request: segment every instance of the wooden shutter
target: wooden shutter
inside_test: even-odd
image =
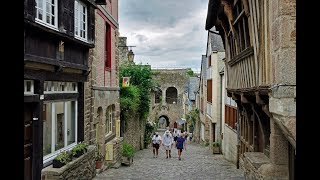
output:
[[[94,43],[95,41],[95,10],[93,6],[88,6],[88,33],[87,32],[88,38],[88,42],[90,43]]]
[[[58,28],[63,32],[71,36],[75,35],[74,34],[74,7],[75,1],[73,0],[64,0],[58,2]]]
[[[35,9],[36,4],[35,0],[25,0],[24,3],[24,17],[32,21],[36,20],[35,19],[36,11],[36,7]]]
[[[211,80],[207,80],[207,101],[212,103],[212,80],[210,79]]]

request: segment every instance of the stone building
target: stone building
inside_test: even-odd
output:
[[[206,55],[202,55],[201,66],[200,78],[199,87],[199,105],[198,103],[199,115],[200,121],[196,123],[195,129],[194,136],[195,141],[199,143],[207,141],[209,141],[210,137],[210,122],[207,117],[206,119],[207,109],[207,105],[206,107],[207,99],[207,75],[208,59]]]
[[[95,18],[94,14],[98,1],[88,0],[67,0],[61,1],[55,0],[51,1],[39,0],[25,0],[24,3],[24,179],[42,179],[42,172],[46,167],[50,167],[54,158],[62,151],[70,150],[80,142],[85,139],[84,123],[84,84],[87,80],[89,70],[88,61],[89,49],[93,48],[95,44]],[[87,173],[82,177],[91,179],[96,173]],[[87,169],[82,166],[84,171]]]
[[[128,63],[134,64],[134,54],[131,48],[136,46],[128,46],[127,43],[127,37],[121,37],[117,38],[119,39],[118,45],[119,53],[119,65],[125,64]]]
[[[221,101],[221,83],[220,72],[224,65],[223,59],[225,58],[225,52],[221,38],[217,33],[214,27],[208,32],[207,43],[206,58],[207,68],[205,69],[206,73],[206,92],[207,96],[206,100],[207,100],[204,106],[206,106],[206,118],[209,123],[209,147],[211,148],[213,142],[221,142],[221,133],[222,127],[221,110],[222,106]]]
[[[188,85],[184,94],[184,118],[188,123],[185,124],[185,130],[189,132],[190,132],[190,128],[192,125],[192,131],[193,131],[195,124],[188,124],[192,122],[188,120],[186,115],[189,115],[190,111],[194,110],[197,108],[196,105],[196,95],[198,94],[199,86],[199,82],[200,78],[196,76],[194,77],[189,77]]]
[[[295,59],[296,47],[296,2],[292,0],[267,0],[263,1],[247,0],[210,0],[208,6],[208,11],[205,30],[210,30],[214,25],[222,38],[226,52],[225,69],[227,76],[226,88],[228,96],[233,98],[237,104],[237,117],[236,121],[237,125],[238,141],[238,158],[239,166],[244,169],[246,178],[249,179],[295,179],[295,172],[296,126],[296,105],[295,101],[296,75],[296,63]]]
[[[118,0],[106,1],[106,5],[99,5],[95,13],[95,24],[96,34],[95,32],[96,46],[90,51],[89,58],[89,64],[90,72],[88,76],[88,81],[85,85],[85,112],[84,127],[85,133],[84,140],[90,144],[97,145],[98,149],[103,155],[105,160],[103,168],[107,168],[120,162],[121,156],[120,151],[122,139],[120,136],[120,113],[119,92],[118,67],[119,62],[118,51],[118,38],[119,34],[118,11]]]
[[[183,118],[184,114],[183,113],[183,95],[186,85],[187,87],[189,77],[187,73],[188,69],[153,69],[154,74],[152,78],[160,85],[155,91],[151,92],[150,113],[148,118],[150,122],[160,123],[158,127],[165,127],[169,126],[171,128],[178,128],[178,124],[177,121],[179,118]],[[160,117],[162,120],[162,117],[165,118],[165,121],[159,121]]]

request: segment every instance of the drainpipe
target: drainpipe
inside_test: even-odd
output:
[[[222,134],[222,99],[223,95],[222,97],[223,92],[222,94],[223,90],[222,92],[223,88],[222,89],[223,81],[223,74],[220,74],[221,79],[220,88],[220,98],[221,96],[220,101],[220,138],[222,143],[222,137],[223,139]]]
[[[240,151],[240,128],[241,120],[241,116],[239,116],[240,111],[238,110],[240,110],[238,106],[237,105],[237,110],[236,117],[237,115],[236,119],[238,119],[237,126],[236,125],[237,129],[237,159],[236,157],[237,161],[236,163],[237,169],[239,169],[239,165]]]

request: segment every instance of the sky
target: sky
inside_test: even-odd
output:
[[[205,23],[207,11],[208,0],[119,0],[119,26],[120,36],[124,36],[127,37],[127,46],[137,46],[132,48],[135,55],[134,62],[136,63],[149,64],[153,68],[192,68],[194,72],[200,72],[201,66],[201,59],[206,50],[207,35],[207,31],[205,31]]]

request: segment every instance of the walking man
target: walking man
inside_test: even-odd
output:
[[[161,136],[157,133],[159,132],[155,132],[155,133],[152,139],[153,153],[154,157],[153,155],[153,158],[157,158],[158,157],[158,153],[159,147],[160,146],[162,141]]]
[[[166,130],[163,136],[163,141],[162,145],[163,145],[166,151],[166,158],[169,158],[167,157],[171,158],[171,150],[173,142],[173,137],[169,130]]]

